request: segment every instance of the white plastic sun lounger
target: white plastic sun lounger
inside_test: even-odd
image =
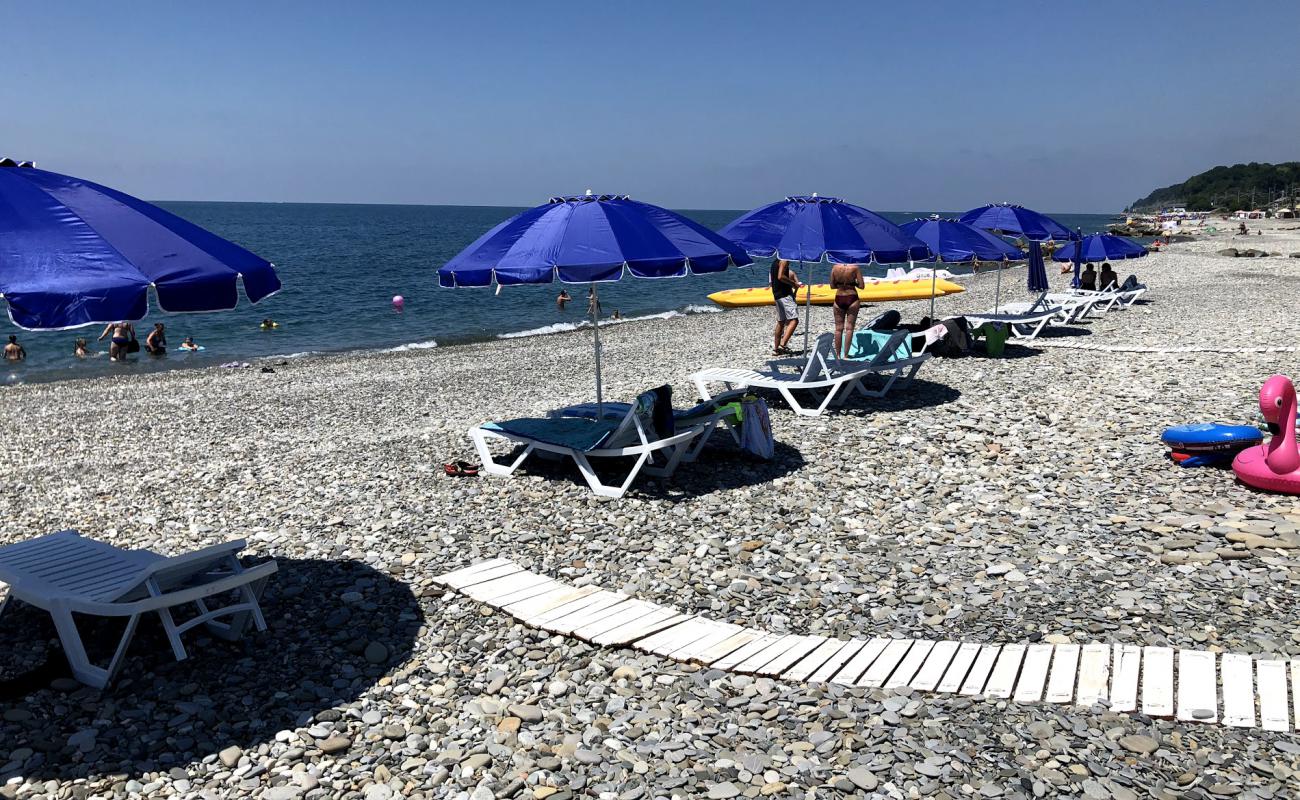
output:
[[[667,437],[660,438],[653,425],[654,392],[646,392],[639,396],[620,420],[571,417],[528,418],[480,424],[468,431],[486,471],[492,475],[509,476],[534,452],[548,453],[572,458],[592,491],[599,496],[618,498],[623,496],[640,472],[662,477],[670,476],[687,454],[691,443],[713,426],[702,424],[686,426]],[[590,458],[632,457],[636,460],[619,486],[611,486],[602,482],[591,466]],[[493,457],[488,443],[490,439],[524,445],[524,450],[509,464],[498,463]]]
[[[75,679],[98,689],[111,683],[121,666],[142,615],[157,612],[178,662],[188,657],[180,635],[202,623],[215,636],[230,640],[239,639],[250,617],[260,632],[267,628],[259,603],[265,584],[278,567],[273,560],[246,569],[236,555],[246,546],[240,539],[171,558],[146,550],[123,550],[67,530],[0,548],[0,581],[9,586],[9,593],[0,600],[0,613],[9,601],[18,600],[50,613]],[[127,618],[126,628],[107,667],[91,665],[74,616]],[[239,601],[219,608],[209,608],[210,599],[229,593],[238,593]],[[198,615],[177,624],[172,611],[192,603]]]
[[[1035,339],[1046,327],[1062,317],[1063,309],[1059,306],[1040,307],[1036,309],[1022,309],[1017,312],[1008,312],[1003,310],[1010,307],[1014,308],[1017,304],[1008,304],[1000,307],[998,312],[987,312],[964,315],[972,328],[977,327],[986,322],[999,322],[1009,326],[1013,337],[1018,340],[1027,341]],[[1018,304],[1025,307],[1030,304]]]
[[[762,388],[777,391],[797,415],[817,417],[833,405],[841,405],[856,391],[872,396],[884,396],[901,377],[906,384],[928,355],[894,363],[894,357],[900,345],[913,336],[908,330],[892,333],[893,344],[884,348],[868,362],[840,361],[834,358],[833,334],[826,333],[819,336],[810,356],[805,359],[786,359],[770,361],[767,370],[754,370],[734,368],[710,368],[693,374],[691,378],[703,398],[711,398],[709,383],[722,383],[728,390]],[[882,375],[887,380],[884,388],[874,392],[866,390],[862,379],[874,374]],[[809,392],[814,399],[814,405],[805,405],[799,402],[794,392]]]
[[[741,444],[736,413],[725,405],[744,399],[746,390],[736,390],[720,394],[689,409],[673,411],[675,425],[680,428],[701,427],[702,431],[689,446],[681,460],[686,463],[695,462],[718,428],[725,428],[735,443]],[[566,407],[549,413],[550,417],[574,417],[597,419],[600,409],[596,403],[585,403]],[[631,403],[604,403],[603,410],[606,418],[616,417],[621,419],[631,410]]]
[[[1112,282],[1108,287],[1099,291],[1093,291],[1078,289],[1071,289],[1070,293],[1078,296],[1095,297],[1102,301],[1106,302],[1105,310],[1109,310],[1113,307],[1118,306],[1122,308],[1131,307],[1148,289],[1144,286],[1129,290],[1121,290]]]

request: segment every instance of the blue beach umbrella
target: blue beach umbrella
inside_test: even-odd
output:
[[[977,227],[952,219],[941,219],[938,215],[902,224],[901,229],[922,241],[939,261],[950,263],[965,263],[979,261],[1005,262],[1025,259],[1026,254],[1003,239]],[[934,316],[934,291],[932,287],[930,317]],[[932,270],[932,286],[936,281]]]
[[[153,205],[107,187],[7,160],[0,162],[0,293],[7,302],[9,316],[16,325],[29,330],[56,330],[142,318],[148,313],[148,290],[153,287],[159,307],[165,312],[196,312],[234,309],[238,302],[238,283],[242,281],[247,300],[255,303],[282,288],[271,262]]]
[[[960,217],[961,221],[1001,235],[1020,237],[1030,242],[1061,241],[1071,240],[1076,236],[1069,229],[1049,216],[1018,205],[1002,203],[982,206],[968,211]],[[1034,248],[1030,246],[1029,292],[1046,291],[1046,269],[1041,264],[1036,273],[1033,261]],[[995,300],[995,311],[1000,302],[1000,279],[1001,273],[999,269]],[[1041,250],[1037,256],[1041,263]]]
[[[794,196],[751,210],[725,226],[719,233],[743,247],[750,256],[813,263],[825,260],[837,263],[895,263],[930,259],[930,252],[924,243],[883,217],[867,209],[834,197]],[[808,348],[811,301],[810,291],[806,302],[805,325],[805,352]]]
[[[1060,262],[1077,261],[1090,263],[1106,261],[1113,261],[1144,257],[1149,253],[1144,246],[1124,237],[1103,233],[1082,237],[1081,241],[1068,243],[1053,253],[1053,259]]]
[[[600,369],[599,307],[595,284],[620,280],[626,273],[641,278],[672,278],[717,272],[753,263],[740,246],[677,213],[619,195],[595,195],[588,191],[584,196],[552,197],[547,203],[514,216],[489,230],[438,270],[440,287],[478,287],[552,283],[556,281],[591,284],[598,412],[603,416],[603,399]]]

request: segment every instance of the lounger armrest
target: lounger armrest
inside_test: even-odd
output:
[[[73,612],[103,616],[129,616],[157,610],[161,608],[177,606],[226,592],[248,583],[268,577],[278,571],[278,564],[272,559],[249,568],[240,570],[200,584],[164,592],[157,596],[151,596],[128,602],[111,602],[93,601],[75,597],[60,598],[56,601]]]

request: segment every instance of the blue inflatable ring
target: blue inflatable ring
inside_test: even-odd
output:
[[[1203,423],[1188,425],[1176,426],[1165,429],[1161,437],[1162,442],[1176,450],[1189,453],[1219,452],[1240,450],[1250,446],[1260,444],[1263,439],[1262,431],[1252,426]]]

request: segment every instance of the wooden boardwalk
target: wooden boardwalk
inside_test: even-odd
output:
[[[710,620],[591,586],[577,587],[525,570],[510,560],[497,558],[442,575],[435,582],[508,613],[530,626],[604,646],[624,646],[681,662],[691,662],[723,670],[804,682],[994,697],[1024,704],[1041,702],[1090,706],[1101,702],[1113,710],[1181,720],[1278,731],[1300,730],[1300,659],[1264,660],[1245,655],[1120,644],[984,644],[885,637],[848,639],[778,634]]]

